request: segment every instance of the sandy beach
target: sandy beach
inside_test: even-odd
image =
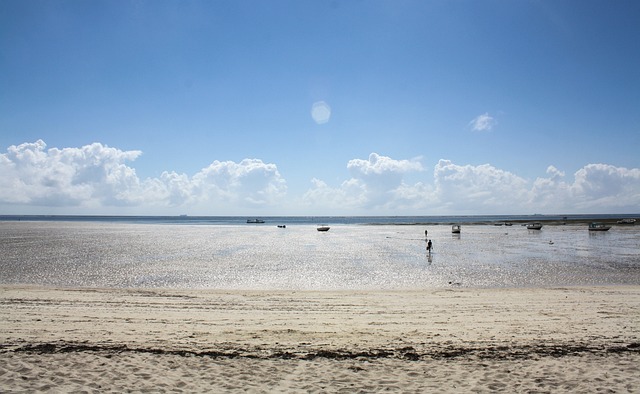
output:
[[[88,289],[0,286],[0,392],[301,392],[640,392],[640,287],[577,287],[542,289],[469,289],[459,288],[410,291],[251,291]]]

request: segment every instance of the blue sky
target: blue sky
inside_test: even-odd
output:
[[[4,1],[0,2],[0,214],[373,215],[503,214],[552,213],[640,213],[640,3],[633,1],[241,1]]]

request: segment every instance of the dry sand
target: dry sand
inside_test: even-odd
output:
[[[640,287],[611,287],[539,289],[451,289],[385,292],[208,291],[93,289],[57,289],[7,286],[0,287],[0,392],[383,392],[640,392]]]

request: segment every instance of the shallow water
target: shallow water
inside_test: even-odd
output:
[[[434,250],[430,256],[426,253],[425,226],[402,225],[333,225],[328,233],[317,232],[314,225],[291,225],[284,229],[273,226],[104,223],[100,222],[0,222],[0,284],[28,284],[70,287],[82,287],[249,289],[306,289],[310,290],[405,289],[448,287],[534,287],[592,285],[640,285],[640,226],[614,226],[609,232],[591,233],[583,226],[565,225],[547,225],[541,231],[529,230],[521,226],[466,225],[459,236],[451,234],[450,227],[444,225],[428,226],[429,238],[433,240]]]

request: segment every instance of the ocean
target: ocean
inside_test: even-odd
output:
[[[640,285],[640,225],[615,225],[607,232],[589,232],[582,221],[609,220],[637,215],[573,215],[549,216],[398,217],[261,217],[265,224],[246,224],[248,217],[170,217],[0,216],[0,284],[67,287],[208,289],[233,290],[402,290],[460,287],[472,288],[577,286],[586,285]],[[542,230],[527,230],[520,222],[535,220],[545,222]],[[425,229],[435,246],[431,254],[426,252]],[[452,234],[450,223],[462,223],[461,235]],[[321,223],[332,226],[328,232],[316,232],[316,225]],[[510,221],[515,222],[512,226],[495,225]]]

